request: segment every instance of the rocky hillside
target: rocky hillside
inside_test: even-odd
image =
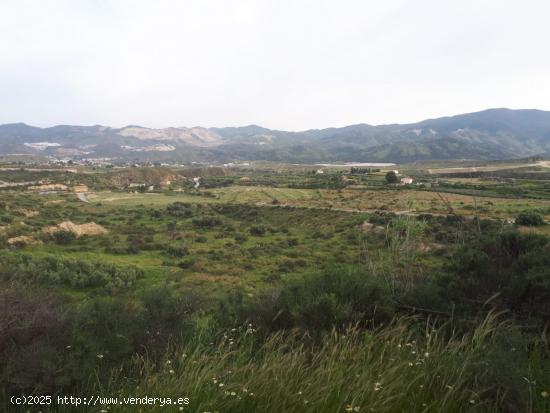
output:
[[[455,159],[501,159],[550,154],[550,112],[530,110],[491,109],[486,111],[428,120],[412,124],[400,124],[376,126],[361,124],[344,127],[292,132],[268,129],[255,125],[228,128],[176,127],[157,129],[132,126],[117,129],[104,126],[72,126],[62,125],[49,128],[39,128],[20,123],[0,125],[0,154],[46,155],[61,158],[87,158],[108,157],[117,159],[223,162],[239,160],[266,160],[286,162],[358,161],[367,162],[408,162],[420,160]]]

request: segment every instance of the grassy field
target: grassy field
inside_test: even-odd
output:
[[[67,185],[65,192],[41,194],[25,185],[7,187],[0,191],[0,309],[5,316],[0,323],[5,332],[0,353],[0,397],[37,391],[52,393],[177,396],[184,392],[193,401],[184,411],[261,411],[276,412],[393,411],[452,412],[517,411],[538,412],[548,408],[550,354],[544,329],[550,319],[547,250],[549,245],[550,200],[540,196],[548,182],[542,177],[524,180],[524,170],[505,164],[495,170],[514,177],[448,176],[449,171],[426,175],[424,169],[409,170],[418,185],[388,185],[383,171],[344,171],[334,168],[320,175],[309,167],[286,167],[187,171],[188,175],[202,174],[199,188],[184,174],[169,168],[49,174],[46,182]],[[1,171],[6,182],[30,182],[36,171]],[[77,184],[89,186],[79,198],[72,188]],[[110,411],[136,411],[126,407],[112,406]],[[129,187],[129,178],[144,185]]]
[[[155,206],[166,205],[174,201],[201,203],[251,203],[256,205],[277,206],[288,206],[308,208],[328,208],[353,212],[365,212],[384,211],[397,213],[424,214],[449,214],[449,205],[457,213],[468,216],[505,219],[512,217],[522,211],[535,211],[544,215],[547,219],[550,218],[550,200],[514,199],[483,196],[471,196],[451,193],[409,189],[374,190],[364,189],[348,189],[338,190],[281,188],[250,186],[234,186],[209,190],[210,196],[190,195],[183,193],[150,193],[138,194],[126,193],[98,192],[88,197],[92,202],[121,205],[144,205]]]

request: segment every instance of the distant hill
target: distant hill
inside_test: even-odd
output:
[[[79,126],[61,125],[48,128],[38,128],[21,123],[0,125],[0,154],[18,154],[41,155],[72,159],[106,157],[118,159],[135,160],[226,162],[244,160],[261,160],[302,163],[340,161],[383,162],[409,162],[423,160],[468,159],[483,160],[516,158],[537,155],[550,154],[550,112],[535,110],[488,109],[484,111],[422,121],[417,123],[374,126],[365,124],[352,125],[340,128],[319,129],[296,132],[273,130],[254,125],[227,128],[177,127],[154,129],[131,125],[123,128],[114,128],[103,126]]]

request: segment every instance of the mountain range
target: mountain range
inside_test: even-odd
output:
[[[121,128],[102,126],[80,126],[62,125],[45,128],[35,127],[22,123],[0,125],[0,155],[17,154],[41,155],[64,159],[103,158],[126,160],[222,162],[263,160],[298,163],[337,162],[392,162],[399,163],[426,160],[463,159],[487,160],[494,159],[510,159],[529,156],[550,154],[550,112],[536,110],[489,109],[484,111],[421,121],[417,123],[381,125],[358,124],[339,128],[315,129],[298,132],[274,130],[254,125],[239,127],[211,128],[197,127],[174,127],[155,129],[132,125]]]

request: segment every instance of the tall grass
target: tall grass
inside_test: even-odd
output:
[[[491,375],[495,373],[488,364],[487,352],[496,345],[499,336],[507,333],[511,327],[498,321],[493,313],[484,321],[465,334],[454,335],[449,324],[439,325],[408,318],[399,319],[384,327],[369,331],[351,328],[342,333],[334,331],[317,344],[313,344],[306,334],[294,332],[277,333],[259,341],[252,325],[228,331],[215,343],[205,336],[196,338],[191,344],[169,350],[163,362],[154,362],[146,357],[135,358],[133,373],[114,371],[109,383],[86,390],[85,394],[119,395],[126,396],[189,397],[191,402],[183,411],[202,412],[451,412],[542,411],[545,400],[540,400],[540,389],[530,389],[525,380],[534,381],[532,377],[518,377],[525,399],[507,400],[507,390],[491,384]],[[111,406],[109,412],[138,411],[136,406]]]

